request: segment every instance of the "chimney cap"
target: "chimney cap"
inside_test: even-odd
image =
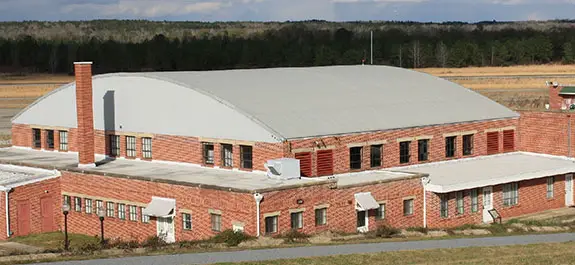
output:
[[[94,63],[92,62],[87,61],[83,62],[74,62],[75,65],[90,65]]]

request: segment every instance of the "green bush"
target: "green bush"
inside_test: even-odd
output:
[[[148,237],[142,244],[142,247],[153,249],[158,249],[168,244],[161,238],[156,235]]]
[[[240,231],[234,231],[230,229],[221,232],[213,237],[212,236],[211,242],[216,243],[224,243],[228,246],[236,246],[240,244],[241,242],[246,241],[252,239],[252,237]]]
[[[295,230],[291,230],[287,232],[279,235],[278,238],[283,238],[285,243],[303,243],[308,242],[308,239],[310,236],[302,232]]]

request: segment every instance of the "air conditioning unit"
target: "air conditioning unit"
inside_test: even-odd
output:
[[[270,178],[282,180],[295,179],[300,178],[300,162],[298,159],[288,158],[281,158],[279,159],[268,160],[265,164],[266,169],[267,167],[267,176]]]

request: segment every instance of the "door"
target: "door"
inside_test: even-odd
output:
[[[489,210],[493,210],[493,200],[492,187],[484,187],[483,190],[483,222],[485,223],[489,223],[493,221],[493,217],[489,214]]]
[[[157,233],[158,237],[162,238],[166,243],[171,243],[175,242],[175,234],[174,230],[173,217],[158,217],[157,220]]]
[[[573,174],[568,174],[566,175],[565,186],[565,202],[566,206],[573,206],[574,203],[573,198]]]
[[[29,201],[25,200],[27,201],[18,201],[17,204],[17,235],[20,236],[28,235],[30,232],[30,205]]]
[[[357,231],[362,233],[367,232],[368,232],[368,216],[367,211],[357,211]]]
[[[55,230],[54,227],[54,202],[52,197],[45,197],[40,200],[41,207],[40,212],[41,210],[41,226],[42,232],[51,232]]]

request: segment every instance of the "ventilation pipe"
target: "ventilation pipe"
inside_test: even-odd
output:
[[[256,223],[257,227],[256,232],[258,238],[260,235],[260,204],[263,199],[263,195],[257,192],[253,194],[253,195],[256,202]]]
[[[423,189],[423,227],[426,228],[427,228],[427,211],[426,194],[427,192],[426,187],[427,185],[430,181],[429,177],[423,177],[421,178]]]

